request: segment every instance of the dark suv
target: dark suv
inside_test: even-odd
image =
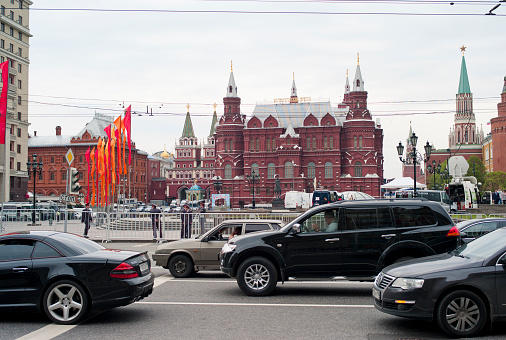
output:
[[[373,281],[378,272],[387,265],[409,259],[447,252],[455,249],[460,241],[459,232],[448,214],[440,204],[423,199],[397,200],[344,201],[312,208],[278,231],[242,236],[233,239],[225,244],[221,252],[221,270],[231,277],[237,277],[238,285],[244,293],[255,296],[268,295],[274,290],[278,281],[284,281],[290,278],[304,279],[345,277],[350,280]]]

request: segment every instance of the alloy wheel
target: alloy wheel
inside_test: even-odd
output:
[[[252,264],[245,270],[244,277],[246,285],[251,289],[256,290],[260,290],[265,288],[269,284],[270,278],[269,270],[261,264]]]
[[[80,290],[74,285],[65,283],[58,285],[51,289],[47,297],[47,310],[52,317],[57,321],[68,322],[77,318],[83,310],[83,296]]]

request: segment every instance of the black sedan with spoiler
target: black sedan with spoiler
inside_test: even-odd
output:
[[[73,234],[50,231],[27,231],[0,235],[0,311],[43,311],[53,322],[61,324],[74,324],[80,322],[91,309],[107,309],[127,305],[143,298],[152,293],[154,281],[150,260],[146,252],[137,252],[107,249],[92,241]]]

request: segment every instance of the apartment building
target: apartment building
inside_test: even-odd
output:
[[[0,0],[0,62],[9,61],[9,80],[6,129],[6,141],[5,148],[0,143],[0,185],[2,192],[0,198],[4,201],[24,201],[28,188],[28,174],[26,165],[28,158],[28,90],[29,68],[29,40],[32,36],[29,27],[29,7],[34,3],[29,0]]]

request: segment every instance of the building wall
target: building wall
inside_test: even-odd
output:
[[[493,167],[494,171],[499,171],[506,172],[506,104],[506,76],[505,79],[502,95],[501,93],[501,102],[497,104],[498,112],[498,117],[491,119],[492,146],[493,154]]]
[[[29,0],[22,1],[14,0],[14,4],[9,0],[0,0],[0,62],[10,61],[6,128],[7,142],[7,156],[4,152],[4,148],[0,146],[0,187],[4,188],[3,192],[4,200],[23,201],[27,192],[27,186],[28,176],[26,163],[28,158],[27,140],[28,136],[28,90],[29,68],[29,40],[31,36],[29,26],[29,7],[33,2]],[[4,164],[6,164],[7,176],[6,188],[3,187]]]

